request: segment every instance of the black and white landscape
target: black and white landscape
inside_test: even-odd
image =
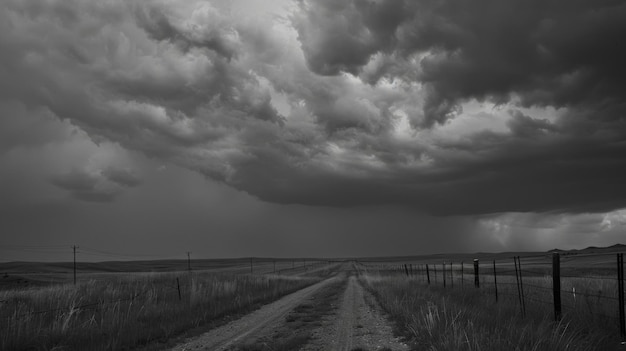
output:
[[[620,0],[529,1],[525,0],[136,0],[1,0],[0,5],[0,275],[0,317],[11,315],[18,338],[0,337],[0,349],[104,348],[165,347],[184,347],[183,336],[195,327],[213,331],[228,318],[259,327],[244,336],[219,335],[225,342],[189,341],[193,347],[215,348],[326,350],[337,339],[336,349],[376,348],[375,339],[390,349],[460,349],[565,349],[574,345],[585,350],[617,344],[624,319],[619,259],[626,237],[626,4]],[[474,320],[481,330],[457,329],[477,339],[452,341],[445,328],[424,339],[400,328],[436,312],[420,302],[455,298],[432,291],[474,281],[473,258],[496,290],[498,274],[513,287],[510,306],[521,319],[509,322],[510,311],[486,312],[496,323]],[[556,310],[555,291],[568,292],[562,303],[577,312],[584,303],[590,315],[577,316],[606,331],[586,339],[609,343],[593,346],[577,336],[597,333],[572,318],[570,332],[543,323],[526,345],[519,334],[502,336],[509,344],[488,344],[477,336],[493,334],[504,324],[524,328],[545,317],[523,309],[522,292],[531,285],[545,287],[547,296],[526,295],[551,306],[541,312]],[[127,317],[153,326],[116,330],[105,306],[115,301],[128,305]],[[99,317],[108,338],[82,331],[67,335],[74,324],[93,329]],[[425,288],[410,306],[389,304],[400,295]],[[560,254],[562,287],[555,290],[553,254]],[[269,302],[278,304],[273,315],[250,316],[254,309]],[[142,315],[135,315],[131,301],[147,294]],[[208,312],[205,308],[222,298],[235,304]],[[584,301],[584,294],[597,295],[611,303]],[[376,330],[386,335],[354,334],[353,329]],[[284,343],[257,348],[275,335]],[[41,320],[19,323],[36,311]],[[99,296],[113,280],[122,284]],[[284,320],[300,323],[298,328],[285,327]],[[84,309],[100,302],[93,315]],[[284,299],[296,290],[299,298]]]

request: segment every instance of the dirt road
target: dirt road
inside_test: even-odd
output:
[[[258,310],[235,321],[188,340],[172,349],[177,351],[190,350],[202,350],[223,351],[238,350],[242,344],[252,345],[261,344],[260,340],[274,340],[277,334],[289,335],[291,326],[286,321],[295,308],[315,298],[314,294],[337,281],[348,279],[345,289],[338,299],[339,304],[336,312],[325,316],[311,327],[307,344],[298,346],[299,351],[323,351],[382,350],[403,351],[409,348],[394,336],[389,323],[382,315],[375,301],[361,285],[355,277],[342,274],[338,276],[326,280],[286,296],[279,300],[264,306]]]
[[[182,344],[175,346],[172,350],[180,351],[187,350],[209,350],[213,351],[228,350],[231,346],[237,344],[240,340],[248,339],[263,335],[270,332],[284,322],[285,316],[299,304],[320,289],[333,282],[336,278],[330,278],[323,281],[288,295],[272,303],[265,305],[259,309],[239,319],[205,333],[197,337],[187,340]]]
[[[355,349],[366,350],[378,350],[383,349],[397,351],[408,350],[408,346],[394,336],[390,324],[382,315],[373,297],[369,296],[370,305],[365,298],[368,294],[355,277],[351,276],[341,302],[340,308],[336,316],[326,321],[323,326],[314,332],[310,343],[300,350],[305,351],[318,351],[325,350],[350,351]]]

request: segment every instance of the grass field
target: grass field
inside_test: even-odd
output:
[[[185,271],[186,261],[157,261],[82,263],[78,265],[78,285],[72,285],[72,265],[68,263],[4,263],[0,268],[0,350],[43,349],[96,350],[146,348],[155,349],[172,344],[179,337],[200,326],[205,330],[251,311],[256,307],[321,280],[335,273],[340,263],[310,260],[234,259],[193,261],[194,272]],[[525,310],[522,308],[512,256],[517,253],[462,255],[434,255],[415,257],[365,259],[358,262],[361,280],[396,324],[397,330],[415,350],[622,350],[618,325],[616,266],[614,251],[624,249],[619,247],[610,250],[567,252],[561,255],[561,291],[563,318],[555,323],[553,310],[551,253],[520,253]],[[293,314],[294,321],[309,320],[307,314],[323,314],[329,296],[321,296],[314,310]],[[474,288],[472,256],[480,259],[480,288]],[[306,331],[298,326],[297,332],[297,343],[305,342]],[[429,285],[424,270],[426,263],[431,268]],[[443,275],[444,261],[446,265],[446,287]],[[498,300],[494,299],[497,278]],[[496,276],[492,273],[495,259]]]
[[[399,332],[407,338],[415,350],[582,350],[607,350],[608,341],[603,333],[594,333],[580,329],[566,322],[554,324],[548,317],[538,315],[528,319],[521,318],[516,305],[504,303],[495,304],[476,291],[458,289],[445,291],[441,288],[425,288],[421,283],[399,277],[377,277],[369,275],[362,278],[377,298],[382,307],[398,325]]]
[[[387,261],[370,261],[361,265],[361,279],[375,295],[383,308],[397,324],[398,332],[407,338],[417,350],[624,350],[625,345],[620,345],[618,290],[615,253],[593,253],[561,254],[561,281],[562,319],[555,322],[551,254],[521,256],[521,264],[523,297],[521,301],[512,257],[482,255],[479,266],[480,288],[474,286],[472,259],[465,256],[441,256],[407,260],[407,269],[399,260]],[[430,285],[425,274],[425,264],[429,265]],[[495,263],[498,297],[497,301],[493,259]],[[445,288],[442,262],[446,262]]]
[[[12,289],[0,291],[0,350],[46,349],[97,350],[126,349],[166,340],[187,330],[210,323],[219,323],[222,317],[248,312],[259,304],[274,300],[286,294],[317,282],[329,270],[321,270],[317,277],[200,273],[137,273],[84,281],[75,286],[68,284],[60,284],[43,287]]]

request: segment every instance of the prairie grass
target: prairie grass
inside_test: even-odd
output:
[[[156,341],[165,342],[171,337],[190,329],[209,323],[214,323],[228,315],[247,312],[259,304],[269,302],[320,280],[314,277],[309,278],[277,276],[168,273],[148,274],[143,273],[104,280],[92,280],[76,285],[59,285],[40,288],[0,291],[0,349],[5,350],[108,350],[128,349],[148,344]],[[180,298],[177,281],[177,277],[180,285]]]
[[[587,312],[577,309],[565,313],[561,322],[553,322],[552,306],[528,303],[526,317],[522,316],[515,294],[501,296],[497,304],[493,294],[467,285],[463,289],[457,284],[455,288],[425,285],[420,278],[408,278],[397,274],[393,275],[365,274],[360,277],[365,285],[375,296],[382,307],[396,323],[397,332],[408,339],[414,350],[484,350],[489,351],[512,350],[561,350],[576,351],[607,350],[620,349],[618,335],[614,330],[606,330],[606,320],[599,324],[597,319]]]

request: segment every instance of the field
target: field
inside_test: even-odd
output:
[[[313,350],[318,349],[367,350],[385,347],[392,350],[623,350],[620,334],[616,253],[624,251],[622,246],[608,249],[559,252],[559,290],[553,288],[553,253],[517,253],[354,259],[338,261],[317,260],[255,259],[81,263],[77,267],[77,285],[73,284],[72,263],[13,263],[0,265],[0,350],[58,350],[183,349],[200,345],[218,350]],[[556,313],[555,290],[561,299],[561,313]],[[475,276],[474,258],[478,259],[478,277]]]
[[[560,318],[555,318],[552,253],[520,255],[517,268],[513,259],[518,253],[507,255],[478,255],[479,287],[475,286],[475,280],[472,256],[444,256],[368,261],[361,265],[363,283],[375,294],[382,307],[398,324],[398,332],[413,341],[415,349],[452,350],[500,350],[509,349],[534,350],[620,350],[624,347],[620,333],[616,252],[621,252],[624,248],[618,247],[612,250],[600,250],[560,253],[560,288],[557,292],[561,300]]]
[[[162,342],[167,344],[171,338],[196,327],[222,323],[224,317],[234,317],[248,312],[260,305],[317,282],[331,272],[328,262],[312,264],[291,268],[293,262],[278,264],[285,271],[281,274],[263,273],[275,270],[273,262],[256,265],[257,273],[250,274],[250,264],[234,261],[229,264],[222,263],[201,271],[110,273],[116,266],[109,264],[90,264],[88,269],[83,266],[76,285],[71,284],[71,274],[61,271],[55,265],[42,272],[33,271],[34,265],[27,264],[20,273],[6,273],[2,279],[4,288],[0,291],[0,349],[7,350],[68,348],[78,350],[105,350],[130,348]],[[15,269],[16,264],[10,267],[2,266],[3,270]],[[97,271],[98,265],[107,269]],[[153,266],[154,271],[163,267]]]

